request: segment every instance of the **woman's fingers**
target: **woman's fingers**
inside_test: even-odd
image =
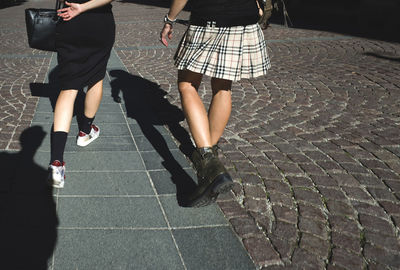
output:
[[[160,40],[164,46],[168,47],[168,42],[166,38],[166,34],[163,32],[165,31],[163,31],[160,36]]]
[[[59,16],[63,18],[69,16],[69,15],[68,11],[63,11],[65,12],[58,13],[58,17]]]
[[[69,10],[69,8],[61,8],[63,9],[58,9],[57,12],[60,13],[65,12]]]
[[[168,43],[166,39],[163,37],[162,39],[161,37],[161,42],[164,46],[168,47]]]
[[[66,10],[66,11],[61,12],[63,13],[58,13],[58,16],[62,18],[64,21],[68,21],[72,19],[74,16],[71,12],[70,10]]]
[[[71,20],[73,18],[77,16],[81,13],[79,4],[74,3],[64,2],[70,7],[59,9],[58,12],[58,16],[60,16],[65,21]]]
[[[172,29],[170,25],[169,24],[165,24],[160,34],[160,41],[161,41],[163,45],[167,47],[168,45],[167,36],[169,40],[170,39],[172,38]]]

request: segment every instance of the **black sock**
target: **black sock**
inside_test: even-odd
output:
[[[79,130],[85,132],[83,133],[89,134],[91,130],[91,126],[93,122],[95,117],[91,118],[86,117],[83,113],[78,120],[78,122]]]
[[[51,134],[51,156],[50,163],[51,163],[56,160],[59,160],[62,164],[63,160],[63,156],[68,134],[67,132],[59,131],[56,132],[52,131]]]

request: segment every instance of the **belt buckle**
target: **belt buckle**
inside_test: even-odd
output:
[[[207,21],[206,26],[209,27],[216,27],[216,21]]]

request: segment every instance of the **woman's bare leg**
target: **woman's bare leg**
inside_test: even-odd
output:
[[[58,131],[69,132],[74,108],[74,104],[78,91],[79,90],[74,90],[62,90],[59,95],[55,106],[54,115],[53,130],[54,132]]]
[[[231,112],[231,91],[232,81],[214,78],[211,78],[211,84],[213,93],[213,97],[210,106],[208,114],[211,143],[211,144],[216,145],[221,137],[228,122]]]
[[[189,71],[178,71],[178,87],[180,92],[182,105],[192,136],[198,150],[193,152],[192,160],[196,169],[198,178],[198,186],[188,197],[188,205],[193,206],[204,206],[215,200],[218,194],[226,192],[231,189],[233,182],[230,176],[221,162],[211,148],[218,140],[222,134],[230,115],[230,91],[222,91],[222,89],[230,90],[230,81],[212,79],[213,96],[213,100],[210,106],[210,121],[203,103],[197,92],[202,78],[201,74],[196,73]],[[212,131],[215,143],[212,142],[210,129]]]
[[[53,128],[51,132],[51,143],[50,164],[56,161],[60,162],[55,166],[61,166],[63,162],[63,156],[68,134],[70,129],[71,122],[73,114],[75,100],[78,92],[78,90],[71,90],[62,90],[59,95],[56,103],[54,113]],[[63,187],[63,179],[64,175],[60,174],[56,169],[54,176],[52,173],[53,180],[56,181],[52,184],[56,187]]]
[[[95,117],[101,102],[103,93],[103,80],[101,80],[89,88],[86,94],[84,108],[84,114],[87,118],[91,118]]]
[[[197,147],[199,148],[211,146],[211,142],[208,117],[206,110],[200,97],[197,92],[202,78],[202,74],[196,73],[186,70],[178,70],[178,86],[181,98],[182,107],[187,121],[189,126],[190,131]]]

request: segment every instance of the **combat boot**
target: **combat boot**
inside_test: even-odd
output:
[[[189,197],[189,206],[198,207],[207,205],[216,200],[217,196],[230,190],[233,186],[233,182],[231,177],[217,156],[216,150],[217,148],[206,147],[196,149],[192,156],[194,165],[197,171],[198,185],[194,191]]]

